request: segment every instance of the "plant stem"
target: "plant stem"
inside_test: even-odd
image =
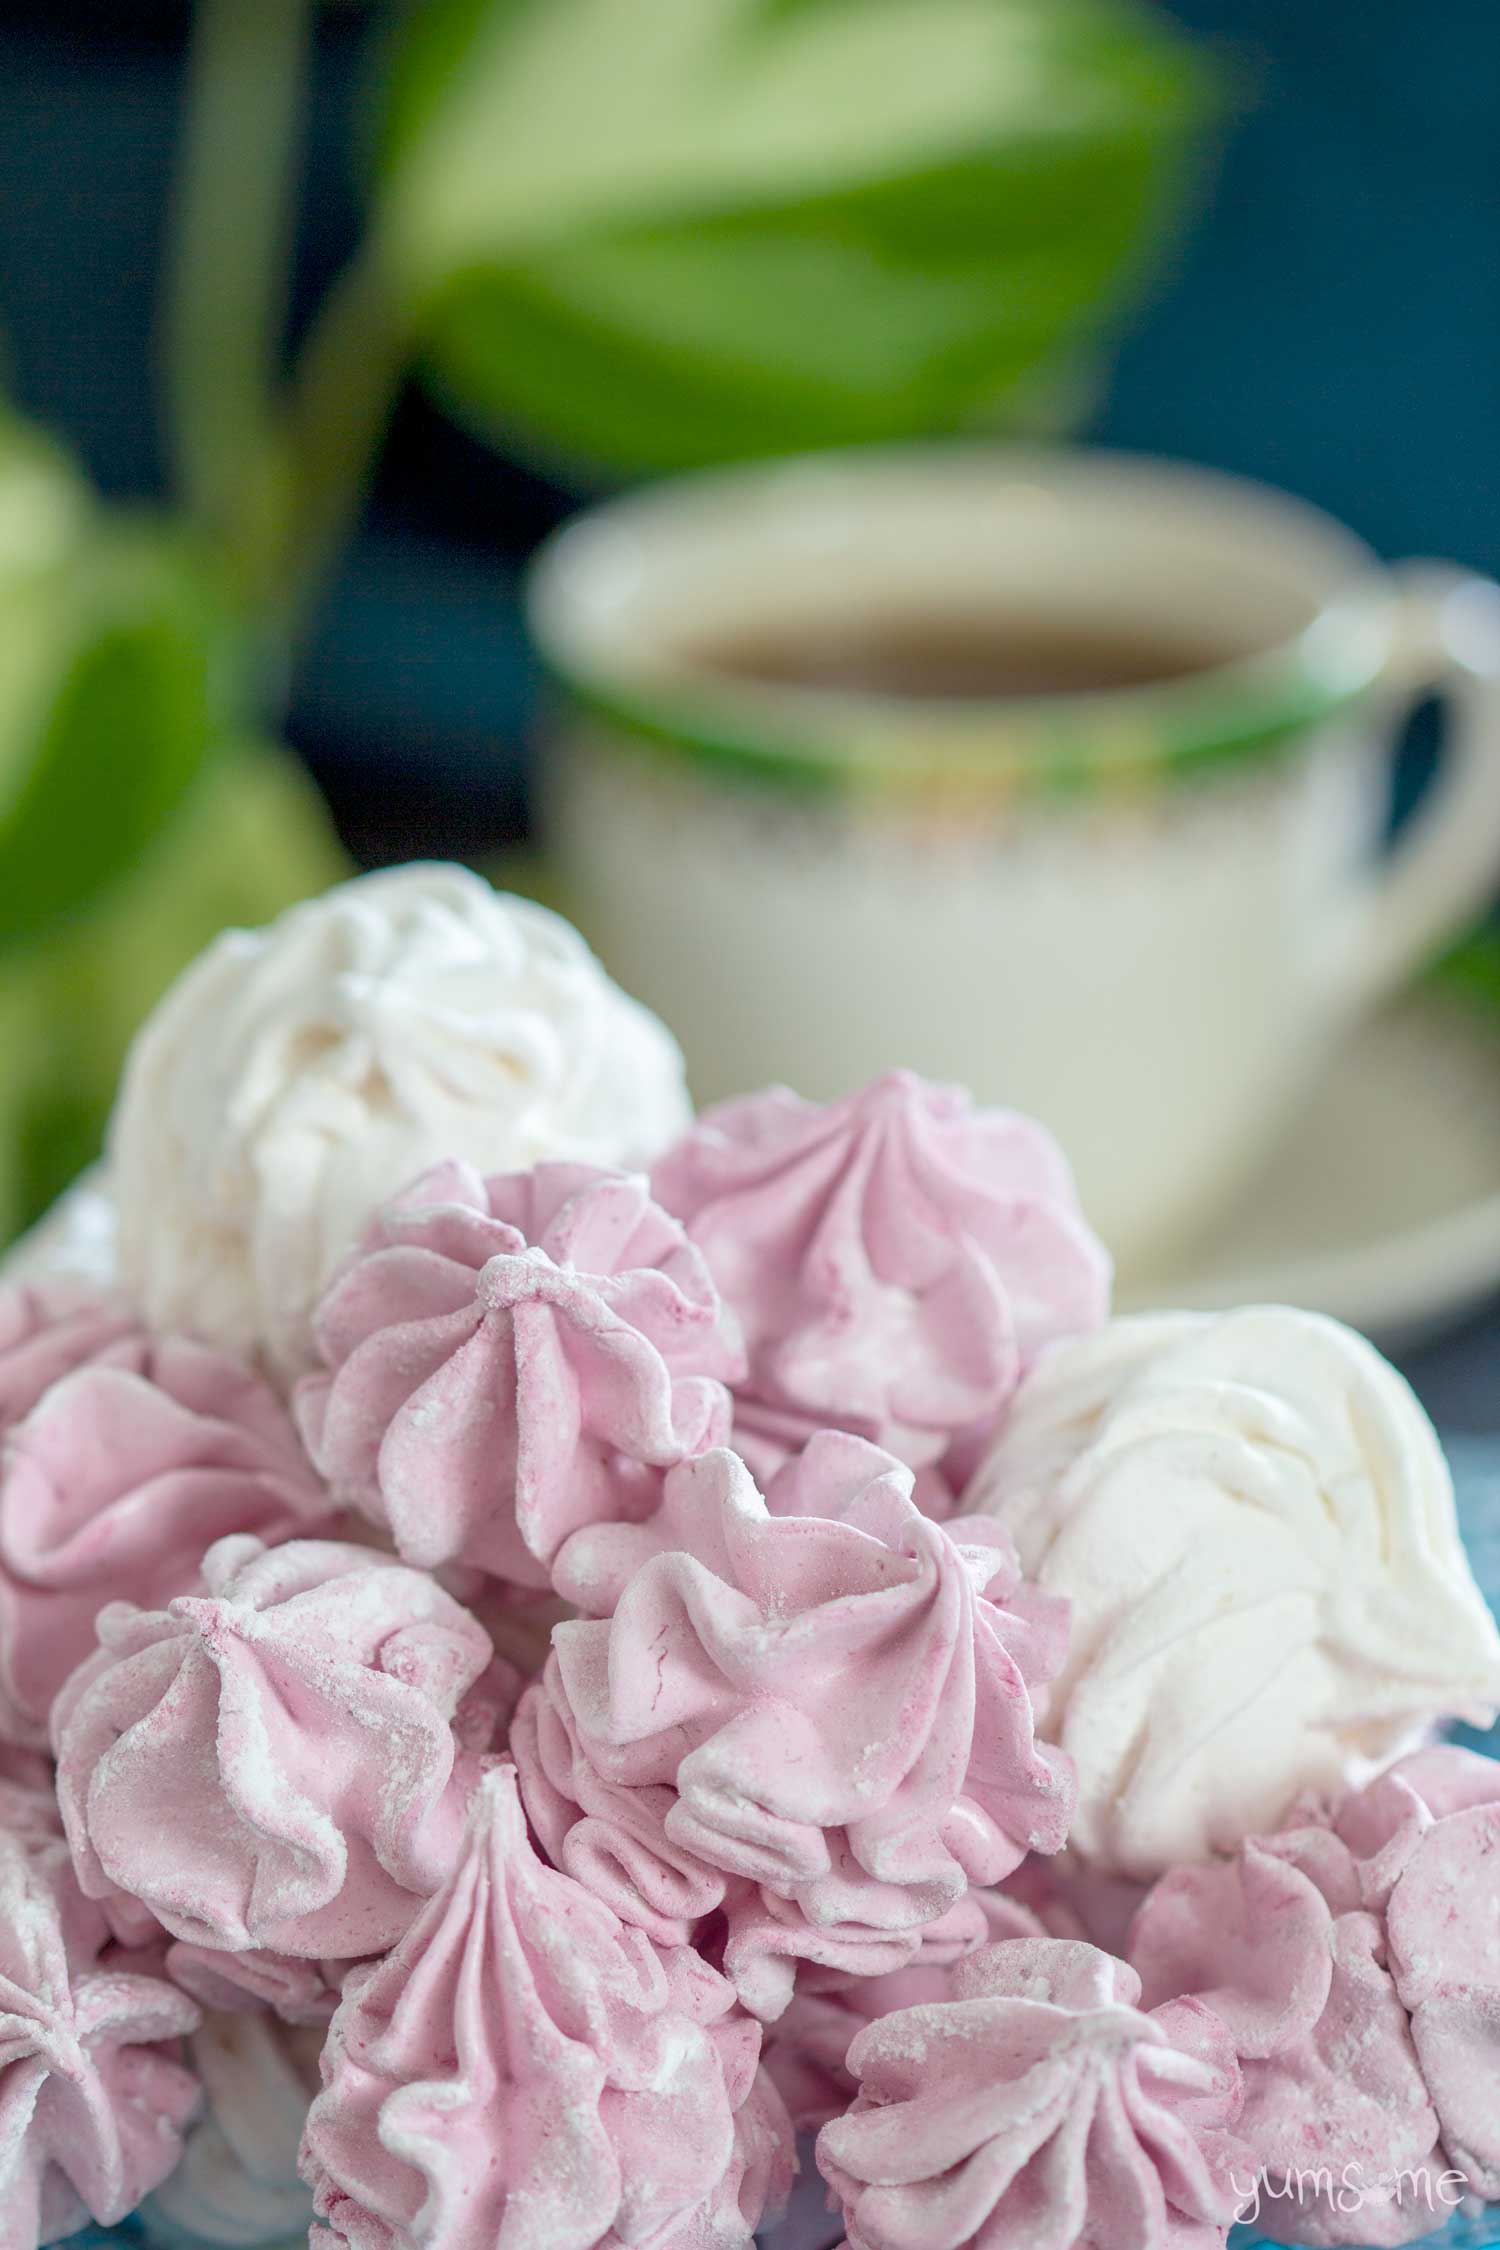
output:
[[[227,547],[232,568],[241,550],[263,542],[265,512],[273,506],[275,401],[292,235],[297,143],[301,127],[313,0],[197,0],[190,50],[185,123],[170,224],[160,344],[167,441],[180,494],[195,521]]]

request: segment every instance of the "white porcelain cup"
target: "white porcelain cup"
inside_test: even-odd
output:
[[[1122,1261],[1142,1267],[1204,1221],[1253,1165],[1338,1031],[1407,977],[1487,899],[1500,866],[1500,587],[1439,564],[1382,566],[1351,532],[1293,498],[1197,468],[1105,453],[951,445],[824,457],[690,478],[614,500],[573,522],[549,544],[531,580],[532,629],[563,696],[548,774],[550,832],[571,905],[617,976],[672,1023],[703,1101],[774,1080],[829,1098],[897,1062],[1045,1118],[1072,1157],[1089,1212]],[[726,642],[857,633],[894,617],[913,630],[995,617],[1212,651],[1205,669],[1122,690],[977,701],[868,694],[730,675],[702,655]],[[1393,739],[1405,711],[1430,692],[1449,705],[1446,756],[1414,820],[1383,855]]]

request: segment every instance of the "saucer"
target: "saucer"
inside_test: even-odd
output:
[[[1116,1301],[1122,1311],[1171,1306],[1212,1311],[1250,1302],[1285,1302],[1336,1316],[1385,1345],[1410,1345],[1470,1310],[1500,1285],[1500,1017],[1479,992],[1461,992],[1450,983],[1427,985],[1370,1019],[1331,1056],[1323,1078],[1262,1172],[1215,1229],[1158,1272],[1121,1272]]]

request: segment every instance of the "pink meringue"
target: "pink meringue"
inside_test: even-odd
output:
[[[1409,2243],[1435,2228],[1466,2192],[1500,2197],[1500,1901],[1493,1872],[1500,1861],[1500,1764],[1454,1747],[1422,1751],[1341,1801],[1300,1805],[1286,1830],[1247,1842],[1232,1860],[1173,1871],[1154,1888],[1136,1918],[1130,1951],[1149,1999],[1198,1994],[1225,2021],[1242,2059],[1246,2091],[1243,2130],[1266,2186],[1266,2223],[1280,2238],[1315,2245]]]
[[[1107,1952],[1124,1958],[1132,1921],[1150,1886],[1128,1878],[1103,1875],[1079,1862],[1070,1847],[1052,1858],[1031,1857],[1004,1883],[1003,1894],[1013,1906],[1032,1915],[1045,1935],[1083,1940]]]
[[[0,1740],[0,1786],[34,1792],[51,1793],[53,1781],[52,1761],[45,1752]],[[0,1827],[8,1825],[0,1820]]]
[[[954,1440],[994,1420],[1043,1344],[1099,1325],[1108,1309],[1110,1261],[1082,1218],[1068,1165],[1043,1128],[1011,1112],[974,1109],[967,1094],[897,1070],[843,1102],[821,1107],[778,1087],[710,1109],[653,1170],[653,1191],[687,1226],[743,1330],[750,1363],[743,1398],[802,1421],[805,1435],[824,1425],[859,1431],[917,1467],[938,1461]]]
[[[849,2250],[1002,2250],[1022,2244],[1042,2249],[1205,2250],[1223,2243],[1251,2170],[1233,2129],[1242,2096],[1234,2052],[1224,2028],[1207,2008],[1188,2002],[1141,2013],[1138,1981],[1128,1967],[1084,1943],[1021,1939],[988,1947],[954,1971],[954,2000],[901,2010],[864,2029],[848,2055],[861,2092],[849,2115],[825,2125],[818,2139],[818,2164],[845,2208]]]
[[[725,1471],[709,1481],[693,1477],[664,1479],[656,1507],[636,1522],[617,1521],[586,1526],[568,1538],[554,1562],[554,1581],[573,1610],[563,1609],[553,1622],[565,1622],[576,1610],[596,1619],[612,1615],[627,1584],[648,1561],[674,1551],[696,1552],[702,1491],[722,1489]],[[746,1460],[729,1449],[726,1456],[750,1472],[750,1484],[772,1518],[836,1519],[878,1480],[894,1475],[903,1491],[914,1495],[915,1474],[888,1452],[864,1438],[844,1431],[822,1430],[805,1440],[794,1454],[780,1458],[763,1487]],[[707,1516],[718,1514],[718,1500],[706,1503]],[[744,1479],[733,1477],[738,1490]]]
[[[296,2029],[328,2024],[338,2004],[343,1980],[352,1963],[344,1961],[317,1962],[261,1950],[237,1954],[176,1940],[165,1948],[164,1969],[172,1981],[210,2014],[267,2014]]]
[[[770,2087],[757,2083],[758,2029],[733,2011],[730,1988],[690,1951],[664,1955],[568,1877],[543,1865],[528,1841],[512,1768],[498,1766],[478,1786],[467,1854],[388,1959],[352,1975],[322,2058],[323,2088],[308,2117],[301,2163],[322,2222],[313,2244],[378,2250],[607,2250],[631,2243],[669,2250],[748,2244],[768,2200],[790,2180],[790,2134]]]
[[[61,1839],[62,1830],[57,1807],[51,1762],[40,1754],[0,1741],[0,1830],[31,1844]]]
[[[748,2004],[773,2015],[789,1994],[790,1971],[753,1993],[753,1960],[798,1955],[871,1973],[911,1959],[922,1931],[961,1900],[969,1884],[994,1884],[1030,1851],[1060,1848],[1073,1805],[1071,1768],[1034,1738],[1030,1687],[1059,1668],[1065,1643],[1064,1612],[1022,1586],[1010,1543],[991,1524],[965,1521],[963,1543],[914,1507],[910,1470],[833,1433],[808,1451],[804,1497],[823,1501],[816,1515],[773,1517],[740,1460],[722,1448],[669,1473],[660,1511],[644,1526],[608,1525],[588,1533],[585,1581],[613,1604],[612,1619],[559,1624],[545,1674],[524,1695],[512,1739],[529,1811],[549,1856],[664,1943],[684,1942],[700,1918],[722,1908],[731,1924],[725,1964]]]
[[[766,1886],[735,1882],[728,1885],[721,1913],[694,1939],[699,1948],[723,1967],[745,2008],[769,2026],[779,2022],[793,1998],[798,1980],[811,1973],[864,1982],[891,1979],[911,1967],[951,1962],[985,1942],[985,1923],[972,1892],[920,1930],[875,1926],[848,1919],[819,1924],[810,1919],[801,1900],[785,1898]],[[835,1845],[835,1873],[846,1882],[854,1882],[861,1872],[844,1842]]]
[[[70,1279],[45,1278],[0,1285],[0,1436],[22,1419],[55,1382],[79,1367],[94,1361],[129,1359],[132,1346],[139,1347],[145,1339],[133,1315],[114,1300]]]
[[[1500,1863],[1500,1765],[1457,1749],[1435,1749],[1406,1761],[1396,1769],[1397,1784],[1411,1789],[1432,1825],[1416,1815],[1417,1838],[1386,1903],[1386,1953],[1396,1990],[1409,2015],[1413,2044],[1441,2126],[1444,2148],[1477,2195],[1500,2202]],[[1340,1828],[1348,1837],[1351,1818],[1347,1807]]]
[[[789,2006],[765,2034],[763,2064],[776,2086],[798,2131],[815,2131],[849,2106],[859,2088],[845,2061],[853,2038],[869,2024],[900,2009],[952,1999],[955,1964],[985,1944],[1019,1938],[1045,1939],[1050,1933],[1031,1911],[999,1889],[971,1891],[965,1904],[978,1909],[971,1921],[960,1922],[958,1944],[926,1946],[908,1966],[882,1975],[857,1976],[813,1965],[800,1970]]]
[[[169,2048],[198,2024],[198,2009],[168,1983],[101,1960],[108,1935],[102,1916],[79,1896],[61,1851],[39,1854],[0,1831],[0,2250],[29,2250],[73,2232],[91,2217],[103,2226],[118,2223],[172,2170],[180,2155],[182,2130],[197,2101],[197,2084]]]
[[[704,1261],[636,1176],[559,1163],[484,1180],[467,1165],[447,1164],[428,1174],[386,1209],[320,1304],[315,1330],[329,1373],[308,1377],[298,1392],[298,1413],[311,1456],[342,1494],[390,1531],[407,1560],[430,1567],[462,1559],[518,1587],[547,1590],[552,1556],[577,1526],[645,1514],[657,1501],[661,1470],[727,1436],[730,1400],[721,1380],[741,1367]]]
[[[226,1532],[254,1532],[273,1544],[327,1514],[329,1503],[282,1406],[266,1385],[232,1360],[183,1339],[141,1343],[61,1377],[11,1433],[0,1478],[0,1728],[25,1741],[45,1743],[51,1702],[71,1670],[93,1651],[96,1611],[112,1596],[153,1608],[196,1587],[204,1548]]]
[[[803,1504],[801,1463],[806,1452],[829,1433],[808,1424],[810,1420],[740,1397],[736,1398],[730,1444],[752,1473],[774,1515],[817,1512]],[[943,1469],[931,1462],[913,1467],[913,1498],[924,1513],[937,1522],[947,1522],[957,1510],[958,1496]],[[850,1435],[850,1443],[871,1443]],[[871,1451],[885,1453],[885,1448],[871,1445]]]
[[[221,1539],[203,1559],[204,1595],[179,1597],[158,1613],[113,1604],[99,1614],[99,1653],[70,1678],[53,1711],[64,1827],[85,1892],[102,1899],[116,1889],[145,1906],[174,1937],[232,1952],[261,1947],[303,1958],[362,1957],[391,1945],[448,1872],[462,1843],[466,1800],[479,1766],[460,1742],[463,1699],[484,1681],[491,1646],[479,1625],[428,1576],[361,1547],[301,1539],[270,1551],[249,1536]]]

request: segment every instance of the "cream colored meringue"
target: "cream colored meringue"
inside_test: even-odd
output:
[[[1068,1660],[1040,1707],[1041,1723],[1077,1763],[1080,1800],[1070,1848],[1092,1867],[1145,1878],[1274,1826],[1297,1793],[1354,1779],[1445,1715],[1488,1725],[1500,1700],[1500,1636],[1474,1582],[1458,1535],[1450,1476],[1432,1426],[1406,1384],[1368,1344],[1333,1320],[1274,1306],[1211,1316],[1117,1321],[1095,1336],[1060,1345],[1027,1380],[963,1507],[998,1518],[1012,1534],[1028,1576],[1072,1605]]]
[[[290,911],[264,931],[226,933],[176,983],[135,1040],[110,1134],[123,1278],[156,1328],[180,1328],[244,1353],[257,1349],[284,1376],[311,1366],[310,1311],[324,1285],[379,1203],[433,1162],[458,1157],[486,1171],[516,1169],[548,1157],[608,1165],[649,1159],[681,1132],[691,1117],[678,1050],[662,1024],[617,989],[566,921],[457,867],[418,864],[359,879]]]
[[[0,1283],[70,1280],[101,1292],[113,1291],[118,1281],[118,1217],[106,1171],[97,1165],[86,1171],[0,1259]]]
[[[208,2016],[189,2044],[190,2063],[203,2089],[205,2108],[186,2136],[181,2162],[143,2208],[142,2217],[149,2238],[173,2241],[178,2237],[246,2249],[302,2235],[313,2218],[312,2196],[297,2174],[297,2155],[308,2108],[318,2089],[323,2027],[291,2029],[269,2016],[235,2013]]]

